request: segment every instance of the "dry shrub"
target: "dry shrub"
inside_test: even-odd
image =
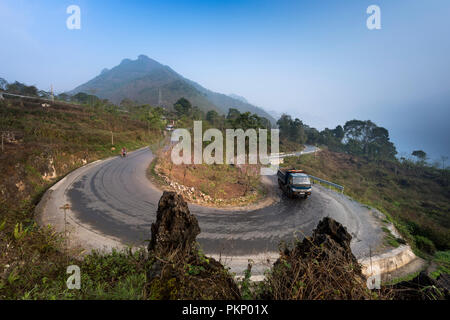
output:
[[[177,300],[181,299],[190,300],[233,300],[240,299],[240,292],[232,277],[224,267],[216,259],[205,257],[199,249],[197,252],[188,252],[177,249],[168,254],[160,256],[150,252],[149,258],[153,260],[152,266],[147,273],[147,282],[145,289],[144,298],[148,299],[167,300]]]
[[[352,300],[383,298],[389,298],[388,291],[382,291],[375,292],[368,289],[365,278],[361,272],[361,267],[357,260],[352,253],[350,247],[351,236],[342,225],[330,218],[324,218],[319,224],[311,237],[305,238],[302,242],[298,242],[293,249],[285,248],[281,250],[280,257],[275,263],[263,286],[262,298],[268,299],[285,300],[333,300],[337,299]]]

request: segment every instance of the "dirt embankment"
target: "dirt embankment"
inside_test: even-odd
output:
[[[171,160],[171,149],[158,152],[157,157],[151,165],[149,169],[149,176],[154,183],[164,190],[174,191],[180,193],[187,201],[207,206],[228,207],[244,206],[262,201],[267,193],[265,184],[261,183],[260,166],[256,165],[238,165],[238,166],[222,164],[209,164],[174,165]]]

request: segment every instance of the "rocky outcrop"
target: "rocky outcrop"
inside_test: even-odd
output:
[[[151,239],[148,247],[149,251],[157,252],[162,254],[172,252],[176,250],[180,250],[184,252],[191,252],[195,245],[196,237],[201,232],[196,217],[190,213],[188,206],[181,195],[174,192],[164,192],[158,203],[157,218],[156,222],[151,225]]]
[[[286,257],[301,259],[311,259],[314,255],[325,261],[333,257],[338,261],[353,265],[352,269],[356,275],[360,278],[362,277],[361,268],[356,258],[351,251],[350,244],[352,237],[343,225],[329,217],[326,217],[319,222],[311,237],[307,237],[301,242],[297,243],[293,250],[286,249],[280,258]],[[280,263],[279,259],[276,263]]]
[[[203,254],[197,245],[196,238],[200,231],[196,217],[190,213],[188,206],[181,195],[171,192],[165,191],[158,204],[157,221],[151,225],[151,239],[148,247],[149,257],[151,264],[147,271],[147,277],[146,294],[153,299],[239,299],[240,295],[238,287],[231,276],[221,263]]]
[[[290,249],[286,247],[280,252],[280,257],[275,263],[265,283],[267,290],[263,296],[267,299],[342,299],[369,299],[373,296],[366,284],[366,280],[361,271],[361,267],[350,249],[351,236],[343,225],[328,217],[320,221],[311,237],[307,237]]]
[[[346,256],[353,262],[357,262],[356,258],[353,255],[350,248],[350,244],[352,237],[347,231],[343,225],[329,217],[327,217],[320,221],[313,233],[311,241],[306,241],[303,252],[308,251],[304,249],[311,247],[309,245],[322,246],[326,246],[330,250],[342,250],[341,252]]]

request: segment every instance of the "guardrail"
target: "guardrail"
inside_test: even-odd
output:
[[[318,181],[321,183],[323,183],[329,185],[338,189],[343,193],[344,189],[344,186],[339,185],[328,181],[326,180],[321,179],[310,175],[307,175],[312,179]]]

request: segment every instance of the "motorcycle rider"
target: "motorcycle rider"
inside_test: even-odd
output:
[[[122,157],[126,157],[127,153],[127,151],[125,147],[123,147],[121,153],[122,153]]]

